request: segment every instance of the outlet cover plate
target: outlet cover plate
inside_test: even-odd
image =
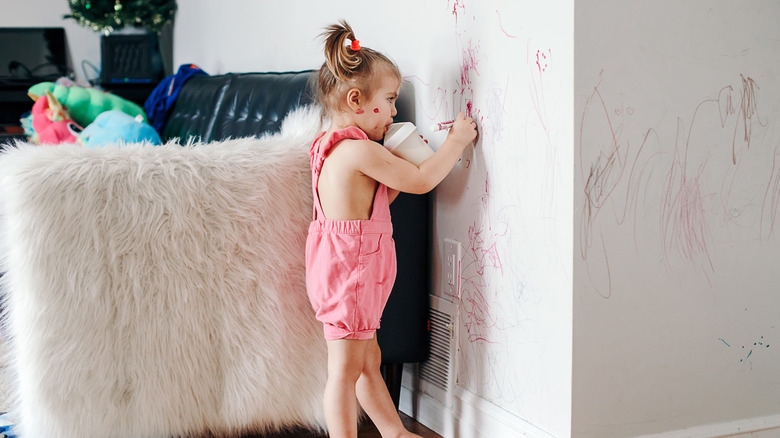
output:
[[[453,239],[445,238],[442,265],[442,286],[444,296],[459,298],[460,274],[460,267],[462,252],[462,246],[460,242]]]

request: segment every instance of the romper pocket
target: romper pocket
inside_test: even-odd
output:
[[[361,239],[360,252],[359,250],[360,257],[370,257],[376,255],[381,252],[382,246],[382,234],[374,233],[370,233],[361,235]]]
[[[374,330],[380,327],[380,320],[395,279],[396,265],[394,244],[391,235],[375,233],[376,234],[366,234],[361,237],[361,245],[359,266],[361,288],[357,295],[359,311],[356,316],[356,325],[362,330]]]
[[[367,287],[383,287],[392,288],[395,279],[397,266],[394,241],[389,234],[367,234],[361,237],[361,246],[359,259],[361,283]]]

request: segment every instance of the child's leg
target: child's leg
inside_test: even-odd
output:
[[[370,341],[360,340],[335,340],[327,341],[328,351],[328,377],[324,397],[325,418],[329,433],[331,438],[357,438],[357,417],[356,384],[363,370],[365,357],[366,347]]]
[[[380,372],[381,358],[381,352],[375,336],[366,347],[362,374],[357,382],[356,389],[357,397],[362,407],[371,419],[384,438],[393,437],[414,437],[418,436],[407,432],[400,419],[397,411]]]

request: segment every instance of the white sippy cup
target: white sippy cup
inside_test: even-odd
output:
[[[390,125],[384,139],[384,146],[388,148],[393,154],[402,158],[416,165],[419,165],[433,154],[434,152],[420,136],[414,124],[407,122],[401,122]]]

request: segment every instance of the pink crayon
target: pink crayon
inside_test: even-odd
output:
[[[434,132],[443,130],[448,129],[454,124],[455,120],[450,120],[450,121],[435,123],[431,125],[430,130]]]

